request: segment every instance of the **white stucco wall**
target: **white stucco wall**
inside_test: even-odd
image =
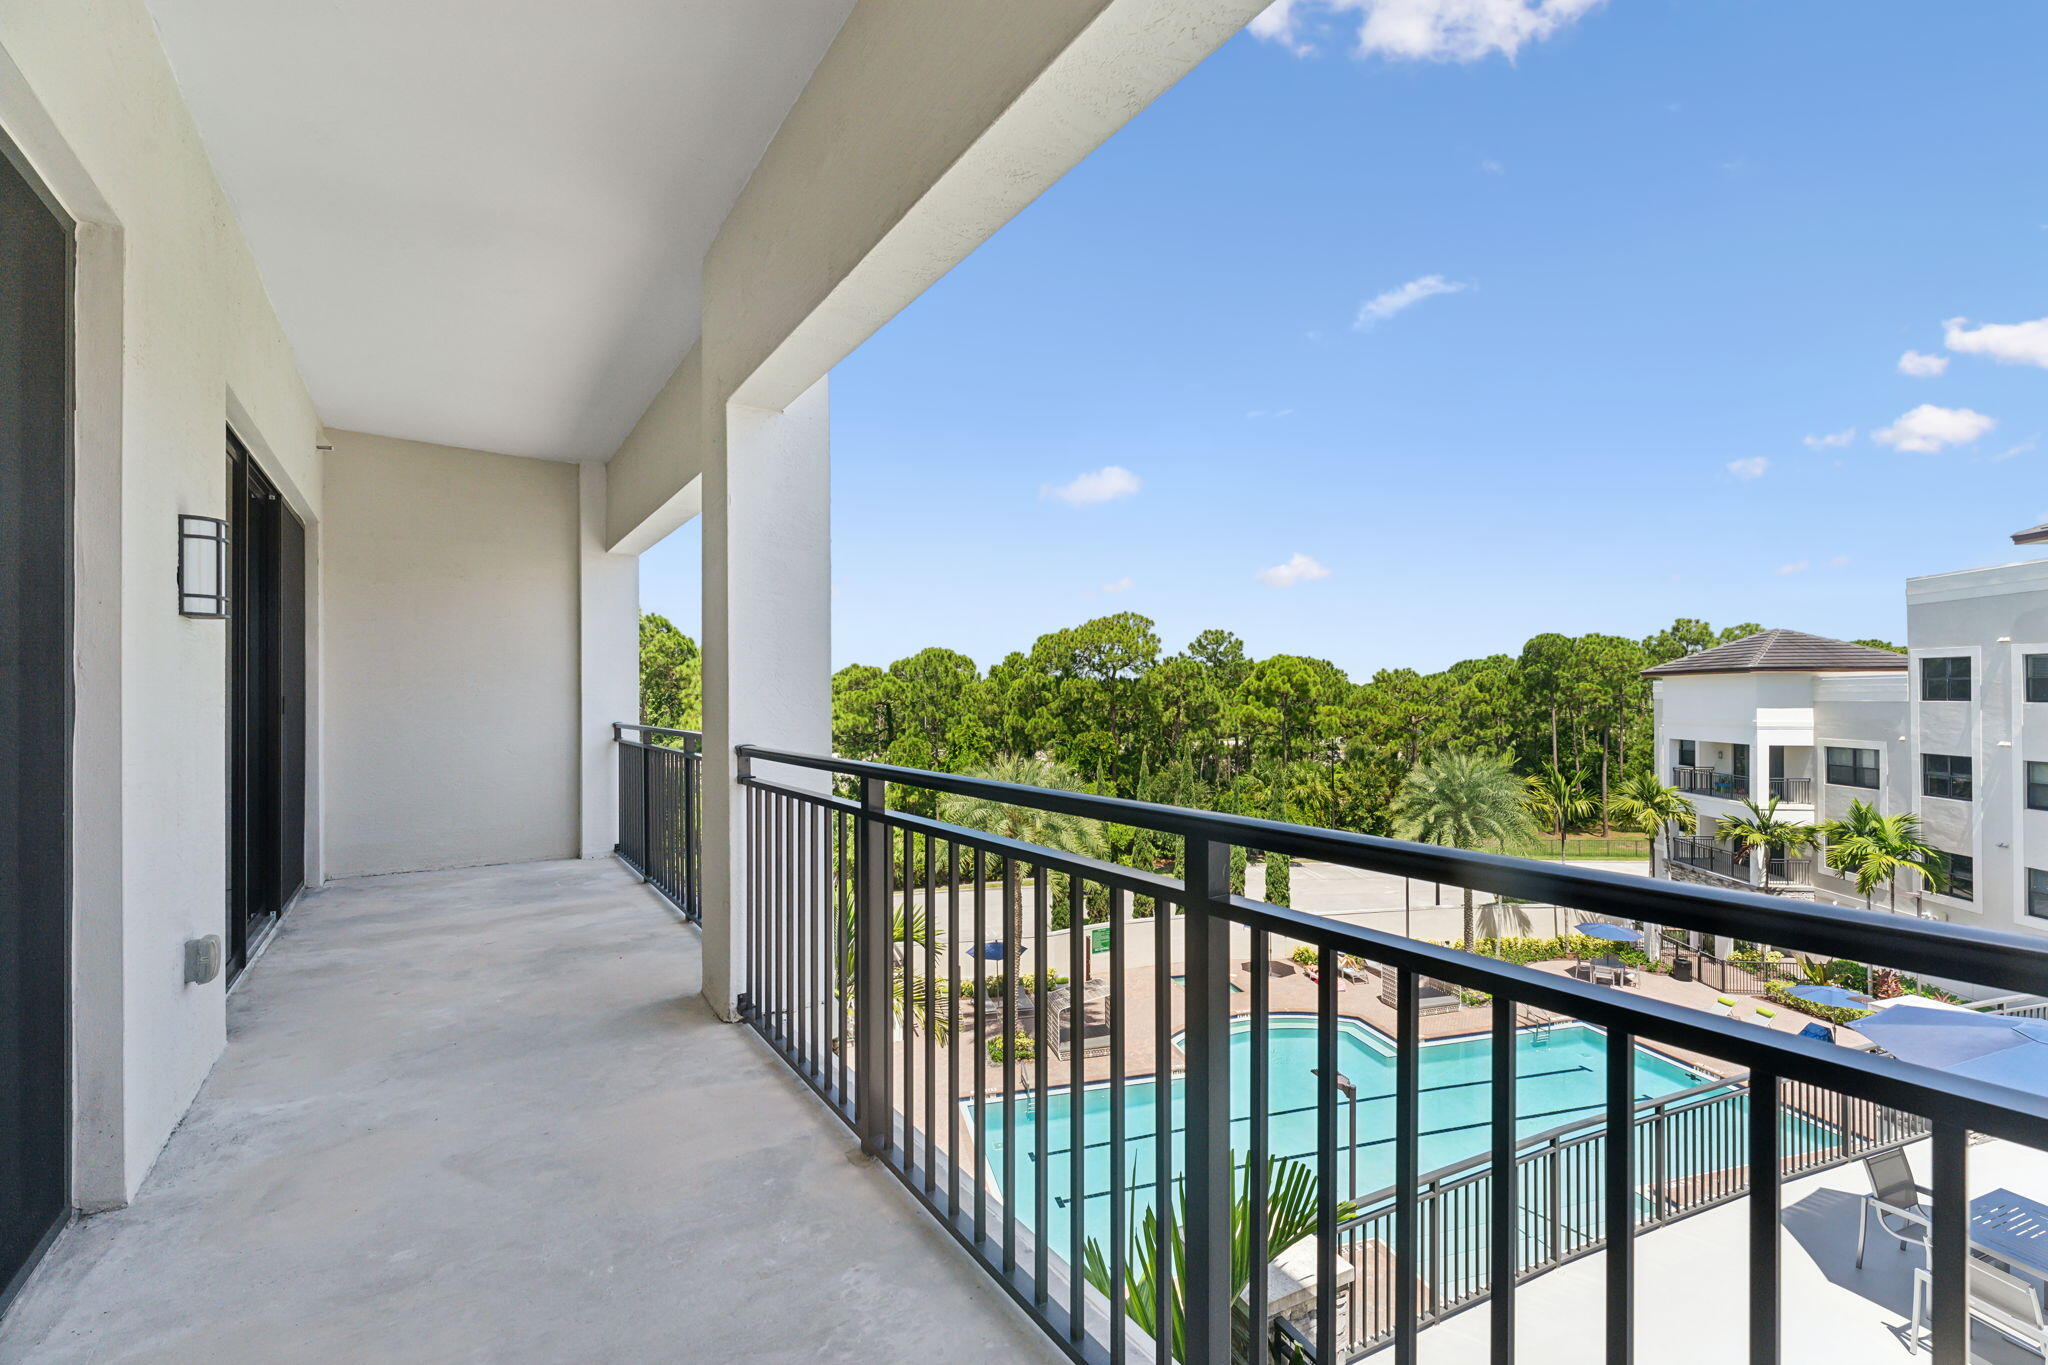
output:
[[[306,521],[317,557],[320,474],[317,420],[275,316],[140,0],[0,0],[0,130],[79,226],[77,295],[76,719],[74,829],[80,850],[74,889],[74,1201],[88,1210],[120,1204],[135,1190],[224,1044],[224,984],[184,985],[181,948],[186,938],[222,931],[225,896],[225,624],[179,617],[173,596],[177,513],[224,514],[223,431],[230,419]]]
[[[574,856],[580,851],[580,641],[581,474],[578,466],[335,431],[327,464],[323,672],[327,700],[324,748],[327,872],[334,877]]]
[[[2048,704],[2025,701],[2024,658],[2048,652],[2048,560],[2033,560],[1908,580],[1908,641],[1915,667],[1909,702],[1915,751],[1912,793],[1932,843],[1975,857],[1976,895],[1971,904],[1930,896],[1952,919],[1994,927],[2048,935],[2048,919],[2028,915],[2026,891],[2029,869],[2048,869],[2048,813],[2028,810],[2024,764],[2048,759]],[[1974,758],[1974,798],[1967,803],[1926,796],[1921,792],[1918,754],[1964,754]],[[1972,659],[1972,693],[1970,701],[1923,701],[1918,670],[1923,658],[1963,656]]]

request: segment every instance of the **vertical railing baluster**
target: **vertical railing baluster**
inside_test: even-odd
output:
[[[1269,1277],[1265,1270],[1270,1261],[1270,1138],[1269,1121],[1270,1097],[1270,943],[1268,931],[1258,927],[1251,931],[1248,963],[1250,1014],[1249,1095],[1246,1173],[1247,1177],[1251,1275],[1249,1287],[1248,1320],[1250,1353],[1248,1365],[1267,1365],[1270,1330]],[[1355,1284],[1352,1296],[1354,1307],[1359,1296]]]
[[[1033,974],[1033,1083],[1032,1130],[1034,1147],[1033,1302],[1041,1306],[1049,1302],[1050,1235],[1049,1126],[1049,1094],[1048,997],[1052,967],[1049,948],[1050,870],[1045,863],[1034,864],[1032,958],[1038,965]]]
[[[1006,1276],[1013,1275],[1017,1269],[1016,1248],[1017,1163],[1016,1156],[1016,1112],[1019,1099],[1015,1050],[1017,1031],[1016,1009],[1021,988],[1020,962],[1023,950],[1018,898],[1020,894],[1019,875],[1015,857],[1004,855],[1004,887],[1003,1024],[1001,1051],[1003,1062],[1004,1169],[1002,1183],[1003,1219],[1003,1268]]]
[[[1749,1084],[1748,1131],[1749,1197],[1749,1353],[1751,1365],[1780,1365],[1780,1253],[1779,1214],[1780,1190],[1778,1106],[1778,1076],[1760,1068],[1752,1070]]]
[[[1155,897],[1153,986],[1155,1007],[1155,1133],[1154,1211],[1158,1231],[1154,1313],[1157,1359],[1164,1362],[1172,1357],[1171,1292],[1176,1269],[1173,1248],[1175,1217],[1172,1195],[1172,1158],[1173,1108],[1171,1018],[1171,933],[1174,907],[1166,900]]]
[[[1395,1180],[1397,1295],[1395,1307],[1395,1365],[1416,1365],[1418,1339],[1415,1298],[1420,1269],[1417,1241],[1417,1205],[1420,1151],[1419,977],[1412,968],[1399,970],[1397,990]]]
[[[1964,1365],[1968,1360],[1969,1320],[1967,1294],[1970,1259],[1968,1244],[1969,1220],[1967,1180],[1967,1129],[1952,1123],[1937,1120],[1931,1129],[1933,1226],[1930,1231],[1929,1266],[1932,1294],[1932,1352],[1934,1365]]]
[[[888,830],[881,817],[886,807],[886,786],[880,779],[864,778],[861,782],[861,809],[857,824],[857,884],[855,900],[855,1053],[856,1115],[864,1152],[877,1156],[887,1148],[889,1138],[887,1057],[888,985],[886,968],[888,940]]]
[[[1516,1079],[1517,1072],[1515,1003],[1505,995],[1495,994],[1492,1011],[1490,1236],[1490,1358],[1494,1365],[1512,1365],[1515,1354],[1515,1298],[1518,1246]]]
[[[1634,1170],[1633,1113],[1634,1045],[1632,1034],[1610,1027],[1607,1032],[1607,1053],[1604,1191],[1606,1295],[1606,1358],[1610,1365],[1633,1365],[1634,1274]]]
[[[937,1095],[938,1089],[936,1032],[936,957],[938,921],[936,867],[938,851],[934,836],[928,833],[924,840],[924,947],[923,1028],[925,1041],[924,1118],[925,1189],[928,1195],[937,1189],[937,1160],[935,1150],[937,1131]],[[911,944],[905,943],[906,957],[911,952]]]
[[[1315,1080],[1316,1109],[1317,1225],[1315,1320],[1318,1355],[1341,1360],[1342,1350],[1331,1348],[1337,1340],[1338,1148],[1337,1080],[1340,1059],[1337,1009],[1337,954],[1325,946],[1320,951],[1317,984],[1317,1060]]]
[[[989,1011],[984,950],[988,941],[986,905],[987,877],[984,853],[977,847],[971,853],[971,874],[974,879],[973,910],[975,929],[974,958],[974,1047],[968,1061],[971,1071],[977,1127],[974,1137],[976,1152],[974,1191],[975,1200],[974,1237],[976,1247],[981,1247],[987,1237],[986,1139],[989,1126],[987,1120],[986,1068],[988,1064],[986,1028]]]
[[[1187,1359],[1193,1365],[1229,1365],[1231,1352],[1232,1159],[1230,1145],[1229,1002],[1229,922],[1222,913],[1230,893],[1230,849],[1223,843],[1190,837],[1185,844],[1184,983],[1187,1118],[1185,1128],[1186,1226],[1183,1239],[1187,1257],[1184,1294]]]
[[[1078,1342],[1084,1337],[1086,1318],[1086,1282],[1084,1278],[1086,1129],[1084,1096],[1086,1023],[1084,989],[1088,962],[1087,953],[1084,880],[1077,872],[1069,876],[1068,912],[1069,960],[1067,1052],[1070,1160],[1069,1183],[1070,1223],[1069,1273],[1070,1287],[1070,1340]]]
[[[892,992],[900,988],[900,1008],[892,998],[901,1050],[902,1100],[900,1108],[902,1134],[901,1163],[907,1177],[917,1170],[918,1146],[918,1103],[917,1037],[913,1024],[916,983],[915,952],[917,833],[907,827],[901,831],[901,898],[898,905],[902,919],[900,934],[895,922],[890,927],[892,966]]]
[[[1110,1237],[1109,1254],[1110,1273],[1109,1318],[1111,1365],[1125,1365],[1128,1359],[1126,1290],[1127,1192],[1124,1171],[1127,1135],[1126,1096],[1126,995],[1124,925],[1126,902],[1122,888],[1111,888],[1109,909],[1110,953],[1108,1006],[1110,1019],[1110,1152],[1109,1161]]]
[[[958,1014],[960,903],[960,847],[957,840],[948,840],[948,910],[946,944],[945,1026],[947,1031],[948,1123],[948,1215],[956,1221],[960,1213],[960,1040]]]

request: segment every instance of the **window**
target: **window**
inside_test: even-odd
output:
[[[1923,759],[1923,793],[1928,796],[1967,801],[1972,799],[1973,762],[1970,757],[1932,754],[1924,754]]]
[[[1831,784],[1875,789],[1879,787],[1879,751],[1871,749],[1844,748],[1831,746],[1826,748],[1826,779]]]
[[[1677,741],[1678,749],[1678,757],[1677,762],[1680,767],[1697,767],[1697,747],[1695,741],[1682,739]]]
[[[1945,893],[1958,900],[1969,901],[1974,900],[1974,860],[1969,855],[1947,854],[1947,875]]]
[[[2029,809],[2048,810],[2048,762],[2030,762],[2026,763],[2027,805]]]
[[[1967,701],[1971,699],[1971,658],[1963,657],[1924,658],[1921,663],[1922,699],[1928,701]]]
[[[2025,699],[2029,702],[2048,702],[2048,655],[2029,655],[2024,657]]]
[[[1746,744],[1735,744],[1731,746],[1732,756],[1732,772],[1734,776],[1744,778],[1749,775],[1750,747]]]
[[[2048,918],[2048,871],[2036,869],[2027,869],[2027,914],[2033,917]]]

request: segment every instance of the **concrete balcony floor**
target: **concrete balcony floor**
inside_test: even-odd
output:
[[[305,899],[229,1002],[230,1045],[131,1207],[84,1220],[67,1231],[0,1329],[0,1361],[366,1362],[727,1360],[884,1361],[924,1357],[1035,1362],[1063,1358],[880,1167],[851,1159],[852,1137],[747,1030],[717,1022],[699,998],[698,936],[613,862],[540,863],[342,882]]]

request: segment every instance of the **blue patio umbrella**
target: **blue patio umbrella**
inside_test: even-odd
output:
[[[1007,955],[1007,947],[1003,941],[992,941],[968,949],[968,957],[989,961],[1004,961]],[[1029,944],[1020,947],[1020,954],[1029,950]]]
[[[1808,983],[1790,987],[1787,991],[1788,995],[1820,1006],[1845,1009],[1868,1009],[1871,1003],[1870,997],[1833,985]]]
[[[1641,931],[1613,924],[1595,922],[1580,924],[1575,932],[1582,936],[1618,943],[1636,943],[1641,941]]]
[[[2041,1095],[2048,1095],[2048,1022],[1957,1010],[1899,1005],[1886,1008],[1855,1024],[1856,1030],[1901,1060]]]

